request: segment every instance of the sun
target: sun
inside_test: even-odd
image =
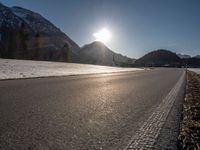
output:
[[[111,34],[109,30],[106,28],[104,28],[102,29],[92,35],[96,38],[95,41],[99,41],[103,43],[105,43],[109,42],[111,38]]]

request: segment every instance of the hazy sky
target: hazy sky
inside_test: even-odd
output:
[[[112,33],[112,39],[106,44],[110,49],[128,56],[137,58],[143,55],[147,52],[151,50],[162,48],[173,50],[174,52],[187,53],[185,54],[195,55],[200,54],[200,0],[0,0],[4,4],[8,6],[21,6],[37,12],[45,17],[58,27],[80,46],[82,46],[95,40],[93,33],[105,27]]]

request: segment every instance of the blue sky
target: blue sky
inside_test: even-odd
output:
[[[163,48],[177,52],[189,54],[193,56],[194,55],[200,54],[200,0],[56,0],[0,0],[4,4],[8,6],[21,6],[37,12],[45,17],[58,27],[80,46],[94,41],[93,33],[104,27],[108,28],[112,34],[112,39],[106,45],[111,49],[119,53],[132,57],[137,58],[152,50]]]

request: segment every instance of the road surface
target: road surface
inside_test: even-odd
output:
[[[21,149],[30,149],[43,150],[47,149],[54,150],[76,150],[111,149],[115,150],[127,148],[127,146],[142,126],[148,120],[163,101],[179,80],[185,70],[179,69],[160,69],[156,69],[137,72],[117,73],[93,75],[88,75],[61,77],[29,79],[11,80],[0,81],[0,149]],[[164,110],[171,109],[168,107]]]

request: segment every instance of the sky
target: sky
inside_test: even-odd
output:
[[[111,34],[111,40],[105,44],[114,51],[133,58],[138,58],[150,51],[157,49],[167,49],[179,53],[188,54],[193,56],[199,54],[200,54],[200,0],[55,0],[0,0],[1,3],[8,6],[20,6],[39,13],[50,21],[64,32],[74,41],[80,46],[93,42],[95,38],[93,34],[103,28],[107,28]]]

